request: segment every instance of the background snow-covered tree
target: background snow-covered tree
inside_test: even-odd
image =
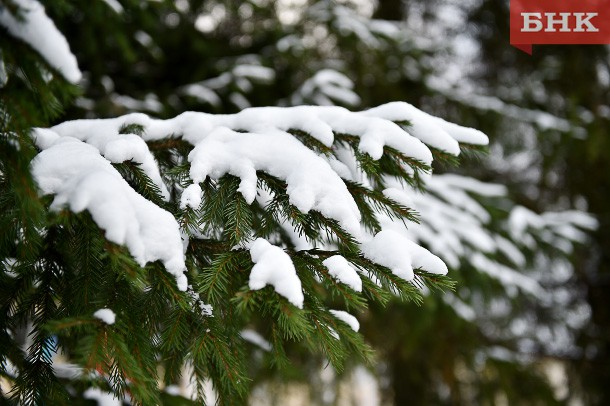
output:
[[[298,215],[292,228],[310,237],[308,242],[297,238],[284,221],[296,213],[280,180],[238,166],[202,169],[246,177],[247,183],[228,176],[203,186],[202,212],[191,210],[199,191],[189,184],[188,150],[200,140],[179,122],[194,120],[205,122],[205,132],[221,125],[238,132],[215,133],[216,141],[243,140],[242,132],[288,131],[322,157],[335,153],[336,157],[326,158],[339,177],[377,190],[371,201],[356,197],[372,191],[347,183],[368,229],[388,228],[429,248],[449,265],[461,288],[439,300],[427,296],[423,307],[412,309],[394,301],[364,278],[363,297],[390,300],[390,310],[374,305],[365,312],[358,294],[346,299],[324,283],[335,280],[328,275],[318,275],[329,293],[320,293],[324,306],[344,305],[357,310],[366,340],[378,348],[379,374],[395,383],[386,393],[397,402],[490,399],[503,392],[511,399],[554,398],[540,372],[531,367],[541,354],[533,348],[562,350],[575,348],[571,333],[584,323],[578,316],[565,329],[565,311],[554,311],[559,307],[582,314],[583,299],[562,287],[562,278],[570,279],[571,267],[567,261],[573,243],[583,241],[581,230],[595,227],[592,219],[577,212],[537,214],[514,203],[505,187],[474,182],[466,176],[438,175],[419,180],[409,171],[402,175],[412,186],[395,183],[379,172],[396,170],[396,161],[372,160],[365,154],[346,155],[343,150],[359,151],[358,141],[329,123],[347,112],[335,109],[311,109],[306,114],[329,124],[338,134],[310,138],[312,129],[277,121],[277,110],[252,110],[224,120],[207,115],[181,116],[162,123],[139,116],[125,116],[114,121],[65,124],[37,135],[37,147],[47,155],[65,148],[88,149],[82,142],[94,145],[135,190],[175,215],[189,240],[186,265],[213,270],[220,254],[228,261],[226,271],[252,267],[245,240],[259,235],[287,248],[306,292],[319,281],[302,278],[309,263],[300,263],[294,258],[328,242],[316,229],[322,220]],[[84,74],[83,94],[62,118],[113,117],[134,110],[169,119],[186,110],[234,112],[250,106],[310,104],[336,104],[354,108],[370,107],[392,100],[409,100],[439,114],[496,132],[478,112],[492,110],[527,123],[564,123],[534,110],[517,109],[494,98],[473,97],[486,92],[464,67],[471,66],[471,43],[447,30],[460,25],[445,18],[473,11],[450,2],[409,3],[391,11],[393,2],[382,2],[371,20],[372,6],[322,1],[293,6],[279,2],[128,2],[52,2],[46,10],[67,38]],[[293,366],[286,364],[280,376],[315,378],[326,357],[338,365],[346,347],[354,346],[367,354],[357,336],[326,321],[330,328],[317,342],[326,350],[322,358],[300,358],[301,346],[283,342],[277,329],[288,328],[287,334],[307,334],[306,322],[321,316],[315,312],[295,328],[245,309],[217,342],[251,352],[249,376],[261,380],[269,379],[265,364],[283,359],[280,349],[284,348]],[[48,68],[40,71],[40,55],[9,34],[2,46],[8,80],[1,94],[10,118],[2,132],[23,132],[21,170],[37,152],[26,140],[30,126],[46,126],[60,104],[76,91],[58,77],[49,81]],[[409,106],[400,104],[373,110],[371,114],[406,125],[409,132],[429,144],[442,173],[455,161],[455,144],[438,143],[439,126]],[[201,295],[203,310],[231,308],[244,299],[246,285],[258,286],[246,272],[240,278],[220,280],[220,293],[193,283]],[[377,212],[393,200],[409,219],[412,208],[420,214],[421,224],[399,225]],[[161,259],[129,242],[126,237],[106,235],[111,242],[126,243],[129,251],[115,247],[123,259]],[[271,342],[273,351],[260,362],[254,349],[242,345],[255,329]],[[182,342],[174,348],[162,347],[162,351],[173,351],[166,384],[174,383],[189,345]],[[14,56],[22,50],[32,56],[34,88]],[[60,203],[92,208],[69,192],[52,189]],[[43,221],[44,207],[23,197],[32,221]],[[251,197],[253,178],[265,192],[248,207],[239,196]],[[242,151],[259,172],[268,163],[252,150]],[[419,292],[396,278],[395,291],[414,299]],[[217,384],[228,383],[213,369],[193,369],[198,376],[213,376]],[[62,146],[55,136],[77,135],[82,144]],[[332,337],[334,331],[352,338],[344,349]],[[359,252],[350,240],[339,240],[345,244],[329,248]],[[28,102],[28,116],[19,113],[13,99]],[[151,284],[148,276],[132,275],[132,283]],[[7,199],[7,222],[19,206]],[[455,38],[456,48],[437,43],[438,38]],[[40,238],[40,226],[30,222],[33,241]],[[177,319],[166,307],[154,316]],[[318,262],[325,262],[329,253],[313,251]],[[192,248],[201,241],[211,243],[202,247],[198,258]],[[244,352],[233,354],[232,363],[246,360]],[[118,133],[141,135],[145,144]],[[158,173],[151,164],[151,154],[160,163]],[[195,225],[199,216],[207,226],[202,231]],[[27,92],[33,88],[54,103]],[[233,262],[231,247],[242,245]],[[451,126],[447,132],[458,138],[459,129]],[[395,334],[385,334],[387,325],[394,325]],[[431,341],[429,336],[441,334],[448,338]],[[217,318],[206,317],[202,323],[218,323]],[[254,125],[262,114],[266,126]],[[522,329],[523,324],[535,323],[537,328]],[[348,115],[362,121],[368,114]],[[92,228],[96,218],[82,220]],[[246,222],[236,219],[243,208]],[[493,169],[505,161],[491,160]],[[368,176],[354,169],[355,161]],[[64,230],[59,218],[51,222]],[[220,388],[226,397],[230,384]],[[108,244],[97,234],[97,244]],[[247,319],[249,330],[240,331]],[[226,232],[228,221],[235,232]],[[527,380],[532,386],[514,384]],[[105,137],[96,136],[103,126]],[[281,310],[266,309],[276,316]],[[505,183],[506,175],[494,178]],[[7,292],[17,291],[8,283]]]

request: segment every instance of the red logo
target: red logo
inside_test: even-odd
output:
[[[610,44],[610,0],[510,0],[510,44],[532,55],[532,44]]]

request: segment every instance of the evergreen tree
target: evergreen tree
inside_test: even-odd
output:
[[[348,4],[320,1],[292,10],[275,8],[272,2],[126,1],[46,2],[46,12],[68,39],[84,75],[79,98],[72,79],[34,44],[10,31],[5,18],[38,2],[4,1],[2,52],[7,79],[1,91],[7,154],[3,161],[7,237],[2,247],[6,335],[5,376],[14,383],[13,398],[34,403],[95,395],[94,386],[145,405],[170,398],[159,389],[177,383],[181,374],[194,374],[198,395],[204,396],[206,379],[211,379],[224,403],[245,397],[252,384],[266,381],[270,364],[284,377],[316,376],[324,359],[340,371],[347,359],[354,364],[372,361],[372,351],[350,327],[354,320],[340,308],[358,315],[367,341],[379,350],[377,361],[388,363],[394,402],[491,401],[501,392],[511,399],[554,399],[547,383],[523,356],[532,352],[519,346],[523,341],[544,342],[544,337],[508,334],[497,326],[533,319],[532,308],[545,314],[557,304],[552,299],[541,308],[536,296],[556,292],[554,280],[530,271],[550,262],[564,267],[571,248],[557,254],[550,245],[570,246],[595,222],[577,213],[536,215],[511,201],[502,187],[474,182],[466,177],[426,174],[431,170],[427,154],[414,156],[414,146],[388,138],[376,140],[362,126],[406,136],[390,120],[428,144],[440,173],[457,163],[455,138],[463,151],[480,150],[481,134],[433,119],[405,104],[393,104],[357,114],[334,108],[248,110],[228,117],[199,114],[174,116],[186,110],[232,113],[254,105],[337,104],[353,108],[369,107],[393,100],[407,100],[459,121],[466,119],[487,127],[470,107],[473,101],[446,87],[440,66],[448,60],[443,44],[421,43],[421,27],[446,27],[441,23],[419,25],[411,17],[435,18],[435,1],[411,14],[388,13],[389,3],[377,11],[381,21]],[[397,302],[396,297],[420,304],[424,286],[447,288],[451,282],[412,258],[415,274],[378,256],[366,241],[383,228],[397,231],[389,236],[422,244],[449,264],[462,289],[441,299],[428,295],[415,310]],[[68,119],[118,116],[131,111],[143,111],[168,120],[158,121],[136,114],[105,121],[66,122],[47,130],[30,130]],[[265,261],[274,261],[295,274],[280,284]],[[335,178],[349,192],[341,198],[318,188]],[[312,163],[293,170],[281,165],[284,159],[310,157]],[[53,351],[62,349],[72,369],[52,364]],[[537,320],[557,327],[561,315],[556,312]],[[257,343],[270,351],[260,362],[256,348],[244,340]],[[282,150],[274,158],[260,151],[261,145]],[[349,222],[349,214],[360,216],[364,233]],[[313,172],[321,160],[333,169],[329,172]],[[134,212],[122,222],[107,213]],[[54,153],[66,158],[61,167],[54,167]],[[384,332],[388,325],[397,326],[393,340]],[[430,335],[446,334],[431,349]],[[209,151],[231,157],[218,161]],[[478,373],[464,377],[463,367]],[[492,304],[511,311],[494,312]],[[514,385],[528,379],[533,386]],[[152,231],[148,224],[166,224]],[[275,287],[259,290],[267,282]]]
[[[415,220],[411,210],[382,192],[391,179],[424,188],[421,177],[430,172],[431,150],[384,116],[391,115],[404,126],[424,126],[437,132],[431,143],[442,153],[458,154],[458,139],[479,145],[487,141],[483,134],[428,116],[405,104],[359,114],[335,107],[312,107],[248,110],[229,117],[190,112],[162,122],[137,114],[104,121],[76,120],[45,129],[31,127],[45,125],[54,116],[43,109],[34,120],[22,112],[37,112],[38,92],[47,92],[58,105],[81,75],[64,39],[37,0],[8,3],[2,10],[2,24],[11,40],[2,52],[6,73],[3,89],[4,144],[2,195],[5,238],[2,245],[3,279],[3,376],[10,380],[12,399],[22,404],[65,403],[76,394],[90,397],[93,386],[138,404],[159,404],[162,384],[176,383],[187,363],[191,368],[199,400],[203,400],[205,379],[211,379],[221,401],[229,403],[246,396],[249,381],[244,360],[245,344],[239,333],[248,325],[264,327],[271,338],[274,364],[285,364],[284,341],[300,341],[311,351],[321,351],[338,370],[347,354],[354,353],[367,360],[371,352],[359,336],[356,318],[342,310],[331,310],[331,305],[358,312],[370,301],[385,303],[392,292],[407,300],[422,300],[417,284],[438,288],[452,287],[441,260],[395,231],[382,230],[380,218],[402,222]],[[53,367],[53,357],[59,348],[69,363]],[[17,59],[19,50],[28,48],[32,66]],[[305,238],[313,248],[297,250],[298,237]],[[18,104],[29,97],[31,105]]]

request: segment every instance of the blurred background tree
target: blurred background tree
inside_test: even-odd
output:
[[[132,111],[142,111],[165,119],[186,110],[227,113],[256,105],[334,104],[352,108],[366,108],[393,100],[403,100],[450,120],[481,129],[493,140],[488,155],[467,158],[460,174],[503,185],[506,189],[480,184],[467,184],[455,177],[442,177],[443,187],[429,199],[415,197],[414,207],[423,212],[431,207],[441,221],[432,226],[413,227],[413,237],[445,259],[459,285],[454,295],[427,298],[422,310],[397,302],[383,312],[373,308],[362,321],[363,335],[378,351],[379,362],[373,370],[383,401],[399,404],[528,402],[561,403],[573,400],[604,404],[610,395],[605,383],[610,381],[610,316],[605,295],[610,264],[608,134],[610,115],[610,58],[607,46],[540,46],[531,58],[508,45],[508,3],[488,0],[272,1],[266,0],[226,1],[49,0],[41,2],[67,38],[85,76],[80,97],[57,120],[114,116]],[[257,384],[286,378],[331,388],[327,392],[313,388],[317,403],[337,402],[338,384],[347,377],[319,377],[324,360],[311,360],[294,347],[292,357],[295,373],[270,376],[263,355],[253,347],[251,370]],[[457,199],[471,209],[470,218],[456,218],[446,207]],[[568,381],[550,383],[549,376],[558,369]],[[434,168],[438,172],[457,172],[448,162]],[[471,232],[458,232],[481,222],[485,225]],[[580,230],[595,230],[589,241]],[[598,227],[584,212],[592,213],[599,221]],[[454,194],[442,193],[450,184]]]

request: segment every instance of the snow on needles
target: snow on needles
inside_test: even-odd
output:
[[[356,236],[360,235],[360,212],[345,184],[324,158],[319,156],[296,139],[282,134],[248,134],[240,133],[221,127],[210,134],[195,147],[188,156],[191,163],[190,176],[196,183],[201,182],[209,175],[213,178],[218,178],[227,173],[237,176],[242,179],[238,190],[249,205],[253,202],[257,193],[257,170],[265,171],[287,182],[287,192],[291,203],[305,214],[313,209],[318,211],[327,217],[337,220],[346,230]]]
[[[480,131],[472,128],[463,127],[449,122],[424,112],[405,102],[392,102],[359,113],[367,116],[371,116],[383,118],[395,122],[405,122],[409,123],[409,132],[415,137],[432,147],[456,156],[460,154],[459,142],[477,145],[487,145],[489,141],[487,136]]]
[[[362,281],[356,271],[345,258],[339,255],[333,255],[322,262],[328,268],[330,275],[337,279],[340,282],[348,286],[357,292],[362,292]]]
[[[347,312],[339,310],[330,310],[328,311],[332,314],[338,319],[344,322],[350,326],[350,328],[356,332],[360,331],[359,330],[360,325],[357,319],[352,315]]]
[[[109,325],[111,325],[115,323],[116,318],[116,314],[110,309],[106,308],[102,308],[93,313],[93,316],[98,319]]]
[[[193,209],[197,209],[200,205],[202,201],[202,190],[199,184],[192,184],[185,188],[181,196],[180,203],[180,208],[183,209],[189,207]]]
[[[67,41],[50,18],[46,15],[44,7],[37,0],[12,0],[19,8],[19,17],[12,14],[7,7],[0,7],[0,26],[4,26],[11,35],[22,40],[35,50],[55,69],[67,80],[72,83],[78,83],[82,76],[75,57],[71,52]]]
[[[133,190],[109,161],[103,158],[97,149],[90,145],[70,137],[59,137],[48,130],[44,132],[39,130],[37,138],[38,145],[46,144],[47,148],[33,159],[31,171],[42,193],[56,195],[51,208],[58,210],[66,206],[76,214],[86,209],[99,227],[103,229],[108,240],[121,245],[126,245],[132,255],[140,265],[159,260],[163,262],[168,272],[175,276],[180,290],[186,290],[187,284],[182,240],[178,223],[170,213],[162,209]],[[49,141],[54,134],[56,138],[55,142]]]
[[[447,132],[437,125],[433,117],[419,110],[407,103],[390,103],[362,112],[363,115],[380,117],[397,122],[407,122],[411,123],[409,130],[411,134],[430,146],[447,152],[453,155],[459,155],[460,151],[458,142]]]
[[[62,137],[73,137],[85,142],[97,148],[105,158],[114,163],[119,163],[131,160],[138,163],[140,167],[159,188],[165,200],[169,197],[168,190],[162,180],[157,164],[146,143],[140,136],[133,134],[125,134],[119,133],[122,127],[129,124],[140,124],[140,118],[144,124],[150,120],[146,115],[137,113],[115,119],[101,120],[78,120],[66,122],[53,127],[52,130]]]
[[[413,268],[421,268],[428,272],[437,274],[446,275],[448,270],[444,262],[424,248],[416,244],[397,232],[392,230],[383,230],[378,233],[369,241],[361,244],[361,250],[366,258],[380,265],[387,267],[397,276],[407,281],[413,280],[414,276]]]
[[[184,247],[179,225],[173,215],[137,193],[111,164],[133,161],[157,186],[168,203],[172,198],[165,184],[158,165],[146,142],[179,138],[193,146],[188,156],[191,184],[183,190],[177,201],[181,209],[198,209],[203,199],[200,183],[208,177],[216,180],[227,173],[240,178],[239,191],[249,205],[260,195],[257,172],[264,172],[285,181],[290,203],[303,213],[313,210],[336,222],[358,240],[371,239],[361,245],[363,253],[371,260],[388,267],[406,280],[413,279],[413,268],[420,268],[433,273],[446,273],[447,269],[440,259],[395,231],[385,230],[374,237],[367,237],[360,223],[361,213],[344,180],[366,182],[350,148],[335,140],[335,134],[348,134],[359,139],[357,149],[377,160],[388,146],[422,163],[431,166],[432,154],[426,144],[456,155],[459,151],[456,139],[467,139],[475,143],[487,143],[487,138],[481,133],[436,119],[405,103],[393,103],[359,113],[335,106],[302,106],[286,108],[270,107],[246,109],[236,114],[221,115],[187,112],[168,120],[153,119],[144,114],[134,113],[111,119],[76,120],[62,123],[50,129],[36,129],[32,135],[42,152],[32,161],[32,172],[43,194],[55,194],[52,209],[68,208],[77,213],[87,209],[97,225],[105,231],[107,240],[126,246],[140,266],[159,259],[176,279],[181,290],[187,290]],[[251,289],[259,289],[269,284],[299,308],[304,304],[301,285],[289,256],[264,240],[256,240],[250,251],[255,264],[250,279]],[[361,279],[347,261],[337,256],[324,261],[331,276],[357,291],[362,289]],[[307,135],[332,148],[336,156],[327,156],[307,147],[298,137]],[[392,121],[409,122],[411,134]],[[308,134],[294,137],[294,131]],[[131,128],[135,134],[124,134]],[[34,0],[20,0],[28,4]]]
[[[290,256],[280,248],[271,244],[263,238],[258,238],[252,244],[250,248],[250,252],[252,260],[255,264],[251,271],[249,279],[249,287],[253,290],[258,290],[263,288],[268,285],[272,285],[276,292],[284,297],[292,304],[301,309],[303,308],[304,295],[302,291],[300,279],[298,277]]]

